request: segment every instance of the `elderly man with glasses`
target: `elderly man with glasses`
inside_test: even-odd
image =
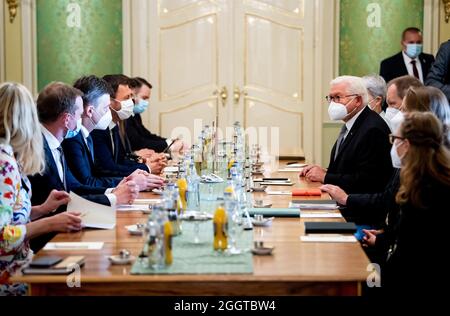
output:
[[[344,76],[334,79],[331,83],[330,93],[326,98],[329,104],[328,112],[331,120],[336,121],[341,121],[345,123],[332,150],[328,170],[316,165],[311,165],[304,168],[300,175],[310,181],[339,186],[348,193],[372,193],[382,191],[391,177],[393,171],[391,162],[389,137],[390,129],[382,118],[368,107],[368,93],[362,78],[350,76]],[[364,214],[357,214],[355,221],[372,222],[371,218],[364,218]]]

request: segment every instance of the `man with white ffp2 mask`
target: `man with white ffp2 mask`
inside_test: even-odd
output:
[[[102,78],[112,87],[110,105],[112,117],[112,121],[107,130],[93,130],[91,134],[94,144],[95,159],[97,167],[104,171],[103,174],[111,174],[111,176],[128,176],[138,169],[147,172],[151,172],[151,163],[147,163],[134,156],[130,148],[129,141],[125,131],[124,121],[130,117],[133,113],[134,104],[133,99],[134,95],[129,86],[129,78],[123,75],[108,75]]]
[[[328,170],[316,165],[311,165],[304,168],[300,175],[311,181],[337,185],[349,192],[357,193],[362,192],[366,193],[381,191],[389,180],[392,170],[390,158],[389,128],[382,118],[367,107],[368,101],[368,94],[363,80],[359,77],[345,76],[334,79],[331,83],[331,88],[328,97],[329,107],[328,111],[331,121],[344,121],[344,125],[332,150]]]
[[[392,80],[388,83],[387,90],[387,99],[386,99],[388,107],[387,107],[385,116],[386,120],[392,131],[395,131],[399,124],[398,123],[399,118],[403,118],[401,113],[403,101],[407,91],[411,87],[422,87],[423,85],[419,80],[411,76],[403,76]]]

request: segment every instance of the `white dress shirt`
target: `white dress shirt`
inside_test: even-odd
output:
[[[411,63],[412,60],[414,60],[416,61],[416,65],[419,75],[419,79],[423,84],[424,82],[424,81],[421,63],[419,59],[418,58],[412,59],[408,56],[404,51],[402,53],[406,68],[407,68],[408,74],[409,75],[414,77],[413,67]]]
[[[52,153],[53,158],[57,168],[58,174],[62,183],[64,183],[64,174],[63,167],[61,161],[61,157],[60,153],[58,149],[61,145],[58,139],[50,132],[43,126],[41,126],[44,137],[47,142]]]

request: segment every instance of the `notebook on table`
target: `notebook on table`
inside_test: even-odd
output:
[[[23,274],[51,275],[67,275],[73,272],[76,267],[82,267],[85,262],[85,256],[70,256],[63,259],[53,256],[45,257],[38,258],[32,261],[29,267],[22,269]]]
[[[305,234],[352,234],[356,233],[357,229],[355,223],[349,222],[305,222]]]

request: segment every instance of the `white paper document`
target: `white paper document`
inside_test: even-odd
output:
[[[292,192],[290,191],[271,191],[267,190],[266,193],[266,194],[271,195],[292,195]]]
[[[303,218],[342,218],[342,216],[340,213],[322,212],[314,212],[308,213],[304,212],[300,212],[300,217]]]
[[[338,207],[334,202],[333,204],[329,203],[322,203],[324,204],[318,203],[296,203],[290,202],[289,204],[289,208],[298,208],[301,210],[334,210],[338,209]]]
[[[116,211],[115,207],[106,206],[96,203],[87,200],[83,198],[72,192],[71,191],[70,196],[71,201],[69,203],[67,207],[67,211],[72,212],[81,212],[82,224],[85,227],[90,228],[109,229],[113,229],[116,224]]]
[[[304,169],[302,168],[285,168],[283,169],[279,169],[278,172],[295,172],[299,173]]]
[[[141,211],[145,211],[149,209],[148,205],[140,204],[134,204],[130,205],[118,205],[117,208],[117,212],[126,212]]]
[[[157,204],[162,202],[162,199],[136,199],[134,202],[134,204],[138,204],[142,205],[142,204],[146,205],[153,204]]]
[[[330,235],[332,236],[322,235],[308,235],[304,236],[300,236],[300,240],[303,242],[325,243],[352,243],[357,242],[357,239],[353,236],[346,236],[342,235],[340,236],[336,236]]]
[[[163,173],[174,173],[178,172],[179,169],[178,166],[167,166],[169,167],[165,167],[163,170]]]
[[[298,163],[294,164],[289,164],[284,167],[286,168],[303,168],[309,165],[307,164]]]
[[[42,249],[47,250],[78,250],[82,249],[91,250],[99,250],[103,248],[104,242],[51,242],[46,244],[46,246]]]

